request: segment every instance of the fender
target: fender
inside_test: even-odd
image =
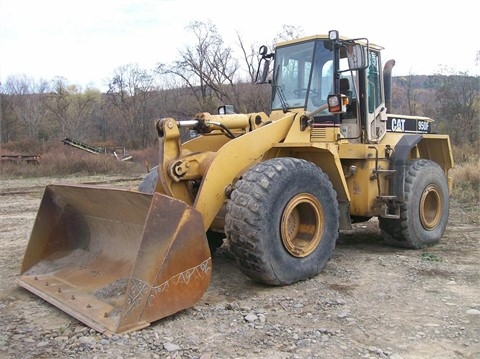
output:
[[[394,153],[391,159],[391,169],[395,170],[394,183],[393,187],[394,189],[394,195],[396,195],[399,201],[403,202],[405,190],[404,191],[405,175],[405,165],[407,158],[410,153],[412,148],[419,143],[423,136],[419,134],[413,135],[404,135],[398,142],[395,147]]]
[[[405,165],[407,160],[411,158],[422,158],[432,160],[440,165],[448,178],[450,193],[453,186],[453,181],[451,177],[448,177],[448,172],[454,165],[453,156],[448,135],[428,134],[406,134],[398,141],[394,148],[395,150],[390,161],[390,168],[395,170],[393,189],[393,195],[396,195],[399,201],[404,202]]]

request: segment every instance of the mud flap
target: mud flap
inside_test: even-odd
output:
[[[152,322],[193,306],[208,288],[211,276],[211,259],[201,215],[192,207],[181,201],[156,193],[152,195],[118,189],[82,186],[49,185],[45,190],[24,257],[18,284],[101,333],[120,333],[136,330],[147,326]]]

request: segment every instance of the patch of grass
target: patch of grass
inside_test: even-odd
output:
[[[441,262],[442,260],[436,255],[432,253],[428,252],[424,252],[420,253],[421,260],[436,262]]]
[[[149,147],[144,149],[132,151],[128,153],[133,156],[135,162],[141,164],[146,172],[148,172],[159,163],[159,151],[158,146]]]
[[[477,161],[480,157],[480,153],[479,149],[478,144],[465,143],[460,145],[452,145],[452,150],[456,166],[466,162],[473,162]]]
[[[457,156],[459,159],[454,168],[451,169],[450,174],[453,178],[453,190],[452,197],[462,208],[467,216],[466,220],[469,222],[480,223],[480,168],[480,153],[473,148],[467,147],[456,150],[462,154]]]
[[[1,337],[0,335],[0,347],[8,347],[9,345],[9,338],[6,336],[2,335]]]
[[[470,185],[478,190],[480,183],[480,158],[472,161],[462,162],[455,166],[452,170],[452,174],[454,178],[457,182],[461,184],[465,183]]]
[[[34,152],[41,155],[39,164],[30,164],[25,162],[11,163],[2,163],[0,170],[0,178],[33,177],[41,177],[75,175],[95,175],[102,174],[113,175],[136,176],[142,175],[147,172],[145,164],[141,159],[136,159],[135,154],[127,153],[132,156],[132,161],[122,161],[117,159],[114,155],[94,154],[61,144],[56,143],[44,146],[43,152]],[[2,145],[2,154],[10,153],[15,154],[26,154],[27,152],[8,150]],[[23,148],[22,143],[15,146],[11,144],[11,148]]]
[[[13,141],[1,144],[1,154],[16,154],[14,155],[20,154],[33,155],[43,153],[48,147],[48,142],[25,140],[21,140],[19,141]]]

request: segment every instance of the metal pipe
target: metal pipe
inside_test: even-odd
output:
[[[395,64],[395,60],[391,59],[386,62],[384,66],[384,72],[383,70],[384,78],[384,83],[385,101],[385,105],[387,109],[387,113],[391,113],[392,99],[392,71],[393,67]]]
[[[181,121],[177,121],[177,125],[179,128],[186,127],[194,127],[198,125],[199,121],[197,120],[179,120]]]

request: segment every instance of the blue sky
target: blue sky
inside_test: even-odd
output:
[[[416,0],[390,1],[377,0],[309,1],[256,1],[246,0],[233,2],[208,0],[198,1],[162,0],[87,0],[79,1],[57,0],[0,0],[0,80],[4,81],[8,76],[25,74],[36,79],[49,79],[63,75],[70,83],[85,86],[90,84],[100,89],[117,67],[128,64],[137,64],[144,69],[153,69],[158,62],[169,63],[178,57],[178,51],[191,43],[191,37],[186,28],[192,21],[213,22],[226,42],[235,50],[238,31],[245,44],[271,44],[275,35],[281,31],[283,25],[301,26],[307,35],[326,33],[333,28],[345,36],[366,37],[372,42],[384,47],[383,60],[396,59],[393,75],[432,74],[442,66],[474,75],[480,75],[480,66],[475,63],[476,52],[480,50],[478,15],[470,0],[458,0],[447,5]]]

